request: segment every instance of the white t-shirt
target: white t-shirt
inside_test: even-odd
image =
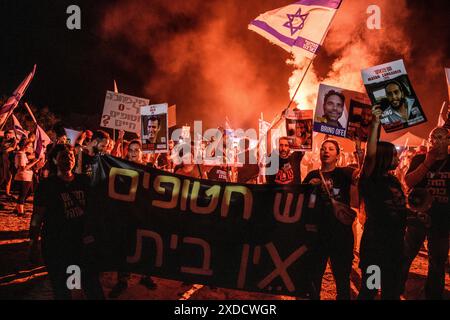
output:
[[[25,152],[21,151],[20,151],[16,153],[15,160],[15,165],[18,170],[16,174],[14,179],[17,181],[32,181],[33,177],[33,171],[29,169],[30,170],[24,170],[19,167],[24,166],[26,166],[29,162]]]

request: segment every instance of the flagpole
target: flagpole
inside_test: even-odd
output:
[[[441,108],[438,118],[437,126],[443,126],[445,123],[445,119],[442,117],[444,116],[443,113],[446,103],[446,101],[444,101]],[[442,124],[441,125],[441,120],[444,123]]]
[[[290,101],[288,105],[285,109],[284,111],[288,110],[293,102],[303,81],[304,81],[306,75],[315,57],[315,55],[313,59],[308,59],[310,60],[308,64],[304,73],[303,74],[298,86],[297,87],[295,92]]]
[[[114,86],[114,92],[115,94],[119,94],[118,87],[115,79],[113,80]],[[116,136],[115,132],[116,134],[115,128],[113,128],[113,141],[116,142]]]
[[[24,104],[33,120],[37,125],[37,121],[27,102],[24,103]]]

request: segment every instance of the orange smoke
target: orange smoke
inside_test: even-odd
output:
[[[184,0],[169,1],[161,0],[147,1],[133,0],[116,4],[104,18],[103,31],[106,38],[114,39],[122,36],[140,51],[147,52],[149,59],[157,65],[154,71],[148,75],[143,93],[153,102],[165,101],[177,104],[178,119],[183,123],[191,123],[195,120],[203,120],[204,126],[213,127],[223,126],[225,117],[229,118],[232,126],[244,128],[257,127],[258,116],[262,111],[271,118],[284,105],[287,98],[285,83],[288,70],[280,78],[280,71],[284,63],[281,58],[271,69],[261,65],[265,63],[257,54],[259,52],[251,47],[251,41],[267,45],[247,30],[247,24],[258,12],[251,13],[245,18],[241,17],[243,10],[228,1],[215,2],[190,0],[188,5]],[[128,65],[133,64],[133,52],[127,57],[121,57],[123,64]],[[240,21],[237,29],[235,21]]]

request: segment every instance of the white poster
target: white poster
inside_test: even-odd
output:
[[[65,130],[67,138],[68,141],[67,141],[70,145],[75,146],[76,140],[81,134],[81,132],[76,130],[65,128]]]
[[[123,130],[129,132],[138,133],[141,131],[140,124],[140,107],[145,106],[149,104],[149,100],[124,94],[107,91],[100,126],[114,129]]]

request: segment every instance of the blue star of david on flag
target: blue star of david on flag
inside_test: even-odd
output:
[[[305,14],[301,14],[301,8],[299,8],[299,10],[294,14],[287,14],[288,19],[290,19],[282,26],[289,28],[292,36],[304,27],[304,24],[309,14],[310,13]],[[294,22],[301,22],[296,26]],[[300,21],[297,20],[300,19]]]

